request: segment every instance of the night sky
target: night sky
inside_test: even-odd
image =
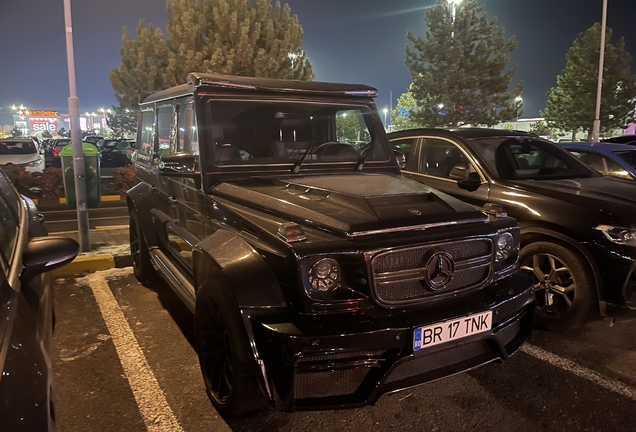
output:
[[[348,82],[369,84],[379,89],[377,104],[380,109],[389,106],[391,91],[394,102],[410,83],[410,75],[404,63],[407,29],[423,37],[425,33],[424,8],[435,4],[434,0],[288,0],[293,13],[297,14],[305,32],[304,44],[318,81]],[[12,124],[10,105],[23,104],[30,109],[50,109],[68,113],[67,99],[69,94],[64,31],[63,0],[0,0],[0,40],[2,59],[0,70],[0,124]],[[485,7],[489,17],[496,15],[507,36],[515,35],[519,44],[510,63],[519,63],[519,70],[514,79],[525,81],[523,117],[535,117],[545,105],[545,94],[556,82],[556,77],[565,65],[565,54],[577,35],[601,20],[602,0],[488,0]],[[163,28],[167,20],[164,0],[72,0],[72,5],[77,87],[81,111],[86,112],[116,104],[108,76],[109,68],[119,66],[122,28],[126,24],[133,33],[140,18]],[[614,31],[613,41],[623,35],[629,52],[636,56],[636,35],[633,29],[636,16],[636,0],[609,0],[608,24]],[[632,72],[636,71],[636,62],[632,62]]]

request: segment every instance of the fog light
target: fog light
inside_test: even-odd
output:
[[[314,290],[321,292],[327,292],[332,290],[337,287],[340,281],[340,269],[336,260],[329,258],[323,258],[314,263],[310,269],[308,279],[309,283]]]

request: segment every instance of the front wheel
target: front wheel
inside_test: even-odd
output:
[[[149,251],[145,239],[141,230],[136,210],[132,210],[130,213],[129,228],[130,250],[133,262],[133,268],[134,274],[138,281],[145,285],[149,285],[159,280],[159,277],[152,264]]]
[[[546,241],[537,241],[524,246],[520,252],[521,272],[533,278],[536,298],[535,323],[541,327],[557,331],[568,331],[585,323],[592,315],[598,307],[595,284],[591,268],[585,259],[577,252],[567,247],[557,243]]]
[[[207,393],[216,410],[224,417],[235,417],[255,410],[263,406],[266,402],[258,383],[255,364],[247,334],[243,325],[238,307],[229,293],[222,288],[219,289],[208,284],[198,289],[195,310],[195,329],[196,347]]]

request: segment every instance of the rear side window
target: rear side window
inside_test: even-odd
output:
[[[415,154],[416,148],[415,146],[416,138],[405,138],[403,139],[398,139],[391,142],[394,151],[398,151],[404,155],[406,161],[406,165],[405,170],[410,171],[417,171],[417,161],[415,158]]]
[[[157,130],[159,147],[159,151],[161,154],[168,153],[176,153],[176,144],[174,134],[174,110],[172,106],[159,108],[157,111]]]
[[[138,153],[141,158],[145,160],[150,160],[154,153],[154,138],[155,134],[154,119],[154,111],[144,111],[142,114],[140,128],[140,135],[139,140],[140,144],[138,147]]]

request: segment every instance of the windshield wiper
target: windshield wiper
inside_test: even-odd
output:
[[[298,173],[307,156],[308,156],[316,143],[317,142],[312,142],[307,149],[295,163],[292,169],[293,174],[294,173]]]
[[[372,140],[370,144],[366,153],[360,158],[356,167],[356,172],[361,172],[366,161],[368,157],[374,149],[375,141],[376,140]]]

